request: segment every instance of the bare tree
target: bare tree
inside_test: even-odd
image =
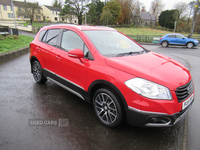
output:
[[[163,0],[153,0],[151,3],[150,12],[156,16],[157,19],[158,17],[162,11],[164,7],[164,5],[162,1]]]
[[[37,4],[39,3],[31,3],[24,1],[26,2],[20,2],[20,6],[21,6],[19,10],[17,11],[17,15],[19,16],[23,16],[25,18],[29,18],[30,20],[31,25],[33,24],[31,23],[35,20],[33,19],[37,19],[41,20],[42,13],[41,12],[42,8]]]
[[[180,2],[176,3],[173,7],[179,11],[178,18],[179,19],[186,17],[186,16],[188,13],[188,9],[189,5],[185,2]]]

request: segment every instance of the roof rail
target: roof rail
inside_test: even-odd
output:
[[[49,26],[65,26],[66,25],[73,26],[81,30],[82,29],[78,26],[73,24],[62,23],[64,24],[56,24],[46,25]],[[46,26],[45,25],[45,27],[46,27]]]

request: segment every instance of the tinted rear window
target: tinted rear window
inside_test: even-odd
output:
[[[49,44],[49,45],[56,46],[56,44],[60,30],[61,29],[50,29],[52,30],[48,30],[47,37],[45,33],[45,38],[46,36],[45,41],[45,42]]]
[[[44,30],[40,32],[39,37],[39,41],[42,41],[42,39],[46,31],[47,30]]]

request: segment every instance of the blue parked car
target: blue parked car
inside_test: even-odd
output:
[[[173,33],[169,33],[171,34],[167,34],[160,38],[159,42],[162,46],[163,47],[167,47],[169,45],[174,45],[187,46],[187,48],[193,48],[195,46],[199,45],[199,41],[195,39],[188,38],[181,34]]]

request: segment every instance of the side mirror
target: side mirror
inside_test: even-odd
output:
[[[83,58],[84,56],[84,54],[82,50],[80,49],[73,49],[69,51],[68,52],[68,56],[74,58]]]

